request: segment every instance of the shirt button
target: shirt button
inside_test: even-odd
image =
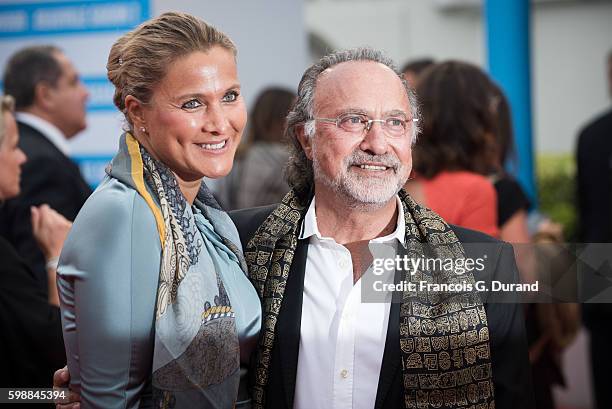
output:
[[[348,376],[348,371],[345,369],[343,369],[340,373],[341,377],[343,378],[347,378]]]

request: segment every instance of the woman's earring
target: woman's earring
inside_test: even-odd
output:
[[[141,133],[145,134],[147,133],[146,128],[141,126],[140,129],[139,127]]]

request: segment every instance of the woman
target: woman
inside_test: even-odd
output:
[[[420,81],[417,91],[421,104],[423,121],[421,134],[414,148],[414,169],[417,177],[405,186],[414,198],[434,210],[450,223],[480,231],[497,237],[496,193],[490,181],[481,174],[490,172],[495,162],[495,117],[490,108],[490,80],[479,68],[466,63],[450,61],[436,65],[428,70]]]
[[[107,176],[80,211],[62,253],[58,275],[65,341],[72,388],[81,394],[81,407],[231,408],[236,404],[241,366],[246,366],[259,332],[261,316],[259,300],[246,275],[246,269],[236,228],[217,204],[201,178],[217,178],[228,174],[247,119],[237,74],[235,46],[227,36],[194,16],[180,13],[164,13],[121,37],[112,47],[107,63],[108,77],[115,87],[114,103],[125,116],[128,130],[120,139],[119,151],[107,169]],[[248,405],[248,396],[242,387],[237,406]]]
[[[0,368],[0,384],[4,387],[50,387],[50,377],[53,369],[65,362],[64,350],[61,331],[58,294],[55,285],[56,263],[64,240],[71,224],[59,214],[47,206],[32,207],[32,223],[35,237],[48,260],[47,264],[49,283],[48,297],[41,292],[35,275],[9,242],[0,236],[0,329]],[[0,206],[3,201],[18,196],[20,189],[20,168],[27,159],[17,144],[19,137],[15,120],[12,113],[14,103],[11,96],[0,97]]]

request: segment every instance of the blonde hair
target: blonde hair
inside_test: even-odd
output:
[[[114,103],[120,111],[124,113],[128,122],[131,120],[126,116],[125,98],[130,95],[145,103],[149,102],[154,88],[164,77],[171,63],[184,56],[197,51],[207,52],[213,47],[218,46],[230,51],[236,57],[237,51],[235,46],[231,39],[222,32],[198,18],[189,14],[176,12],[167,12],[142,24],[118,39],[112,47],[107,61],[107,77],[115,85]]]
[[[5,136],[5,132],[4,113],[7,112],[13,112],[14,110],[15,102],[13,97],[9,95],[5,95],[0,97],[0,145],[2,144]]]

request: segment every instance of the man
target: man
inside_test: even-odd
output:
[[[404,302],[389,304],[360,302],[361,276],[369,262],[367,248],[372,243],[395,243],[398,250],[424,241],[451,246],[459,242],[489,242],[496,250],[489,253],[489,276],[480,279],[508,281],[516,280],[516,268],[511,247],[474,231],[448,226],[436,215],[414,204],[401,189],[411,170],[411,148],[416,132],[416,102],[406,83],[402,82],[389,60],[373,49],[343,51],[326,57],[306,71],[299,86],[297,104],[288,117],[288,133],[295,150],[287,172],[292,191],[279,207],[237,211],[232,216],[241,234],[251,278],[263,301],[264,320],[256,362],[253,395],[256,407],[279,408],[333,408],[463,407],[488,407],[494,399],[496,408],[524,408],[530,405],[529,371],[522,313],[517,304],[462,305],[462,312],[440,302],[425,314],[420,303]],[[478,311],[481,321],[465,331],[444,326],[464,313],[473,315]],[[473,337],[476,331],[489,334],[483,338]],[[468,346],[457,340],[471,337]]]
[[[416,134],[416,99],[388,59],[372,49],[360,49],[330,54],[308,69],[301,80],[295,107],[288,117],[287,133],[293,143],[293,156],[289,162],[288,181],[293,190],[277,205],[237,211],[231,214],[241,235],[250,276],[262,300],[263,321],[258,350],[253,359],[253,408],[437,408],[441,407],[504,408],[525,408],[529,406],[529,368],[521,309],[515,304],[482,304],[479,297],[464,293],[460,298],[405,301],[390,303],[368,303],[361,300],[366,291],[363,276],[372,260],[368,249],[370,245],[389,245],[403,255],[423,256],[413,252],[421,243],[446,244],[451,255],[472,256],[461,249],[458,241],[487,242],[495,247],[488,260],[490,277],[505,281],[517,278],[512,248],[479,233],[446,225],[437,215],[415,204],[401,189],[411,170],[411,146]],[[59,384],[67,372],[57,371],[55,383]]]
[[[612,243],[612,109],[610,109],[586,126],[580,133],[578,139],[576,159],[577,163],[577,188],[579,212],[579,235],[581,243]],[[608,369],[612,363],[612,354],[609,350],[609,341],[612,336],[609,323],[612,318],[612,306],[608,304],[599,304],[585,303],[583,307],[583,318],[586,326],[590,333],[590,348],[596,408],[612,408],[612,394],[608,385]],[[612,51],[608,54],[607,65],[608,89],[612,97]]]
[[[20,137],[19,145],[29,159],[22,169],[21,194],[18,198],[6,202],[0,212],[0,234],[13,244],[22,258],[29,261],[46,294],[47,284],[46,261],[33,238],[30,217],[30,207],[45,203],[72,221],[91,192],[90,187],[83,179],[76,164],[70,160],[67,142],[86,127],[86,116],[85,105],[89,95],[73,65],[60,49],[53,46],[36,46],[23,49],[14,54],[8,61],[4,75],[4,93],[14,96],[16,103],[16,115]]]

